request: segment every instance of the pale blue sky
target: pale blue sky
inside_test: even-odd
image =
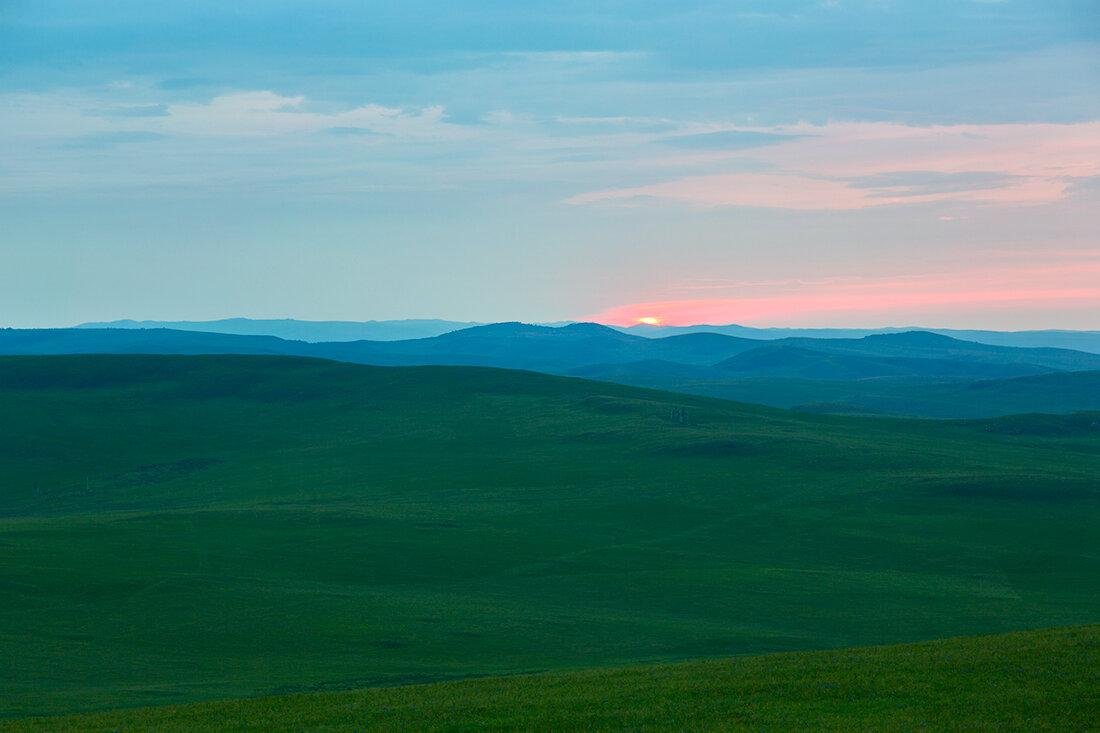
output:
[[[677,3],[657,2],[177,2],[7,0],[0,13],[0,325],[56,325],[116,318],[198,319],[231,316],[361,319],[435,316],[474,320],[555,320],[596,315],[622,320],[648,309],[749,323],[1100,328],[1100,248],[1096,236],[1100,189],[1100,8],[1095,1],[903,2],[899,0]]]

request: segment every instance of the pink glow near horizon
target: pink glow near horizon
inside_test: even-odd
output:
[[[740,283],[725,288],[733,293],[725,297],[656,300],[620,305],[589,316],[588,320],[617,325],[635,325],[643,318],[656,318],[664,325],[689,325],[703,323],[738,323],[754,325],[826,325],[842,318],[850,322],[906,324],[937,316],[956,316],[961,309],[976,314],[1007,309],[1026,312],[1068,308],[1092,309],[1100,315],[1100,263],[1085,258],[1077,262],[946,275],[886,278],[871,280],[828,280],[815,283]],[[716,284],[707,288],[723,288]]]

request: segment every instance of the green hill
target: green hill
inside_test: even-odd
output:
[[[806,348],[841,354],[855,354],[869,356],[962,360],[980,363],[1008,365],[1012,364],[1058,370],[1093,370],[1098,368],[1097,355],[1068,349],[1044,347],[1024,348],[977,343],[925,331],[907,331],[888,334],[875,334],[856,339],[821,339],[793,338],[779,342]]]
[[[986,378],[1030,375],[1035,373],[1036,368],[1029,365],[988,363],[983,361],[960,361],[938,358],[920,358],[896,356],[871,356],[841,352],[819,351],[793,346],[781,342],[741,353],[715,365],[716,369],[732,376],[779,377],[841,381],[889,377]]]
[[[661,389],[811,412],[842,414],[884,415],[955,419],[994,417],[1027,412],[1066,413],[1100,410],[1100,371],[1082,372],[1062,372],[1013,378],[972,380],[915,378],[872,378],[836,381],[790,377],[720,377],[697,370],[650,367],[630,364],[589,370],[579,376],[656,389]]]
[[[523,369],[562,374],[604,365],[662,361],[694,366],[716,366],[718,375],[740,373],[745,375],[786,376],[832,380],[891,375],[994,378],[1060,371],[1100,370],[1100,355],[1057,348],[1017,348],[968,342],[928,332],[907,332],[873,335],[857,339],[793,338],[767,342],[713,333],[692,333],[648,339],[594,323],[576,323],[555,327],[510,322],[473,326],[432,337],[392,341],[346,341],[311,343],[259,335],[196,332],[167,329],[0,329],[0,353],[14,355],[119,353],[174,354],[261,354],[316,357],[363,364],[394,366],[429,365],[457,365]]]
[[[769,730],[1083,730],[1095,727],[1100,711],[1100,627],[1090,626],[899,645],[513,677],[479,679],[457,682],[204,703],[178,707],[150,708],[0,724],[0,730],[198,730],[235,729],[284,730],[458,730],[511,729],[519,730],[730,729]]]
[[[1100,436],[1089,430],[992,429],[987,423],[958,424],[811,415],[525,372],[455,367],[380,368],[285,357],[60,356],[0,358],[0,660],[0,715],[20,716],[695,658],[864,645],[1092,622],[1100,618]]]
[[[798,405],[796,409],[836,413],[884,414],[907,415],[940,418],[970,418],[995,417],[1026,413],[1048,413],[1065,414],[1100,410],[1100,371],[1086,372],[1066,372],[1001,379],[980,380],[971,382],[932,381],[895,382],[874,380],[847,384],[846,389],[832,390],[834,402],[826,401]]]

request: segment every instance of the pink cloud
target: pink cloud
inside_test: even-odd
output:
[[[867,194],[840,182],[793,175],[743,173],[724,175],[698,176],[645,186],[581,194],[570,199],[569,203],[584,204],[606,201],[656,198],[706,206],[734,206],[775,207],[806,210],[821,209],[850,209],[866,207]]]
[[[744,173],[738,174],[690,177],[646,186],[593,192],[572,197],[568,203],[578,204],[655,198],[702,206],[737,206],[810,210],[851,210],[878,206],[946,201],[976,202],[994,204],[1036,204],[1052,202],[1064,197],[1068,183],[1062,180],[1033,178],[1021,180],[1003,187],[913,195],[890,195],[888,189],[861,188],[843,181],[794,175]]]
[[[1049,124],[963,125],[920,127],[883,123],[839,123],[822,126],[799,125],[751,130],[792,136],[788,141],[737,154],[766,166],[766,172],[695,175],[644,185],[586,192],[567,199],[570,204],[624,203],[651,198],[707,207],[739,206],[811,210],[854,210],[877,206],[941,202],[959,202],[1001,205],[1033,205],[1053,202],[1065,197],[1073,179],[1100,175],[1100,122],[1059,125]],[[728,153],[715,153],[710,162],[729,157]]]

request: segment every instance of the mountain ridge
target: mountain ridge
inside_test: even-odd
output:
[[[113,328],[124,329],[161,328],[246,335],[273,335],[288,339],[312,342],[366,340],[401,340],[430,337],[484,323],[433,318],[353,321],[312,321],[296,319],[256,319],[235,317],[202,321],[135,320],[127,319],[81,323],[74,328]],[[990,345],[1025,347],[1053,347],[1100,353],[1100,330],[1047,329],[1004,331],[941,328],[922,326],[892,326],[877,328],[832,328],[754,327],[735,324],[701,324],[686,326],[668,326],[638,324],[631,326],[607,326],[628,334],[650,338],[693,333],[714,333],[758,340],[777,340],[787,338],[861,338],[868,335],[918,331],[925,331]],[[564,326],[575,321],[540,324],[548,326]]]
[[[851,339],[805,339],[755,340],[704,331],[649,339],[598,324],[580,323],[555,326],[509,322],[479,325],[428,338],[388,341],[305,342],[269,336],[221,334],[160,329],[0,329],[0,354],[137,353],[166,354],[241,354],[301,356],[380,366],[448,365],[530,370],[719,397],[780,407],[944,417],[976,417],[1003,413],[1003,405],[1041,406],[1041,394],[1056,412],[1096,408],[1082,381],[1054,375],[1052,381],[1067,384],[1062,396],[1050,381],[1003,387],[1008,391],[1002,402],[982,394],[983,411],[975,414],[955,385],[959,383],[1033,375],[1100,371],[1100,355],[1063,349],[1005,347],[968,342],[927,332],[904,332]],[[942,401],[949,394],[959,401],[953,406]],[[1029,389],[1032,396],[1018,394]]]
[[[269,335],[287,339],[313,342],[367,340],[397,340],[429,337],[480,324],[474,322],[452,321],[441,319],[411,319],[348,321],[310,321],[295,319],[255,319],[236,317],[201,321],[178,320],[174,321],[121,319],[113,321],[80,323],[73,328],[92,329],[123,329],[132,330],[164,328],[178,330],[239,335]]]

